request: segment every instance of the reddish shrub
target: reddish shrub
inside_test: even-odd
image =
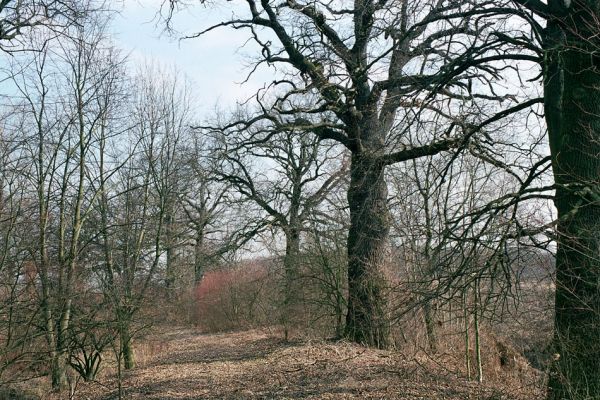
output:
[[[195,289],[194,295],[195,299],[194,322],[207,331],[222,331],[259,326],[272,323],[270,316],[274,314],[269,312],[273,304],[270,298],[269,285],[270,278],[268,268],[264,263],[254,262],[240,265],[232,268],[209,271],[204,276],[202,280]]]

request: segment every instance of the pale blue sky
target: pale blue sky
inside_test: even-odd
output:
[[[174,67],[191,80],[193,97],[197,100],[201,113],[209,117],[217,103],[222,108],[232,108],[237,100],[244,100],[262,86],[264,82],[273,78],[264,71],[247,83],[241,84],[249,71],[247,67],[249,50],[241,48],[247,38],[247,32],[239,32],[229,29],[222,29],[212,32],[201,38],[184,40],[163,33],[163,26],[156,19],[162,0],[124,0],[122,11],[114,20],[113,27],[115,44],[129,54],[132,64],[148,62],[154,60],[167,68]],[[199,5],[190,7],[178,13],[174,21],[174,27],[184,33],[190,34],[210,25],[227,19],[231,14],[230,9],[207,8]]]

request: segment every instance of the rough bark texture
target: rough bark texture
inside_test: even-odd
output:
[[[348,279],[349,289],[348,310],[346,320],[346,335],[350,340],[370,346],[385,348],[389,346],[389,323],[386,310],[387,304],[385,279],[381,269],[384,263],[390,222],[387,201],[387,186],[384,176],[384,166],[364,155],[352,154],[351,179],[348,195],[351,221],[348,238]]]
[[[551,1],[550,6],[557,17],[549,19],[545,45],[545,105],[555,180],[558,186],[555,202],[560,220],[558,227],[559,234],[556,263],[555,326],[555,355],[549,382],[549,399],[600,399],[600,192],[598,184],[600,179],[600,57],[600,40],[597,36],[600,5],[598,1],[585,0],[572,2]]]

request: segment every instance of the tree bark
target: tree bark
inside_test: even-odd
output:
[[[348,281],[349,295],[345,334],[350,340],[370,346],[385,348],[389,346],[389,323],[387,313],[387,305],[385,281],[382,269],[384,264],[390,223],[387,201],[387,185],[384,177],[385,167],[375,159],[367,155],[354,153],[352,157],[350,186],[348,190],[348,199],[351,222],[348,237]]]
[[[123,365],[126,370],[134,369],[135,365],[135,359],[132,336],[130,332],[130,328],[128,323],[124,323],[121,327],[120,337],[121,347],[121,351],[123,359]]]
[[[176,240],[175,233],[173,207],[169,200],[168,210],[165,219],[165,232],[166,258],[165,285],[168,299],[173,300],[175,296],[176,274],[176,259],[177,257],[175,245]]]
[[[436,324],[436,319],[435,312],[432,306],[432,301],[425,298],[425,302],[423,306],[424,318],[427,336],[429,348],[432,353],[437,353],[438,349],[437,343],[438,344]]]
[[[205,262],[206,255],[204,249],[204,233],[203,228],[197,228],[194,247],[194,281],[196,288],[204,276]]]
[[[66,367],[65,357],[61,354],[53,350],[51,352],[51,384],[53,390],[61,390],[67,386]]]
[[[551,1],[550,6],[557,17],[549,20],[545,40],[545,110],[556,186],[555,203],[559,219],[556,264],[555,321],[554,342],[555,354],[549,381],[548,399],[600,399],[600,191],[598,185],[600,177],[600,59],[598,52],[600,44],[597,34],[600,5],[598,1],[582,0],[573,2]]]
[[[298,260],[300,252],[300,234],[298,229],[293,227],[286,228],[286,251],[283,262],[284,266],[285,280],[283,298],[284,302],[282,320],[284,327],[284,332],[286,341],[289,335],[289,330],[296,320],[297,306],[299,302],[298,289]]]

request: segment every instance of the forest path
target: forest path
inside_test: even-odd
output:
[[[140,362],[137,368],[123,375],[123,399],[131,400],[254,399],[467,399],[510,400],[539,398],[534,391],[515,388],[503,388],[469,382],[430,360],[426,355],[407,357],[399,352],[370,349],[346,342],[305,341],[285,342],[271,333],[257,330],[218,334],[202,334],[190,329],[172,329],[148,337],[139,343]],[[81,384],[75,398],[92,400],[117,399],[117,381],[115,375],[100,379],[100,383]]]

